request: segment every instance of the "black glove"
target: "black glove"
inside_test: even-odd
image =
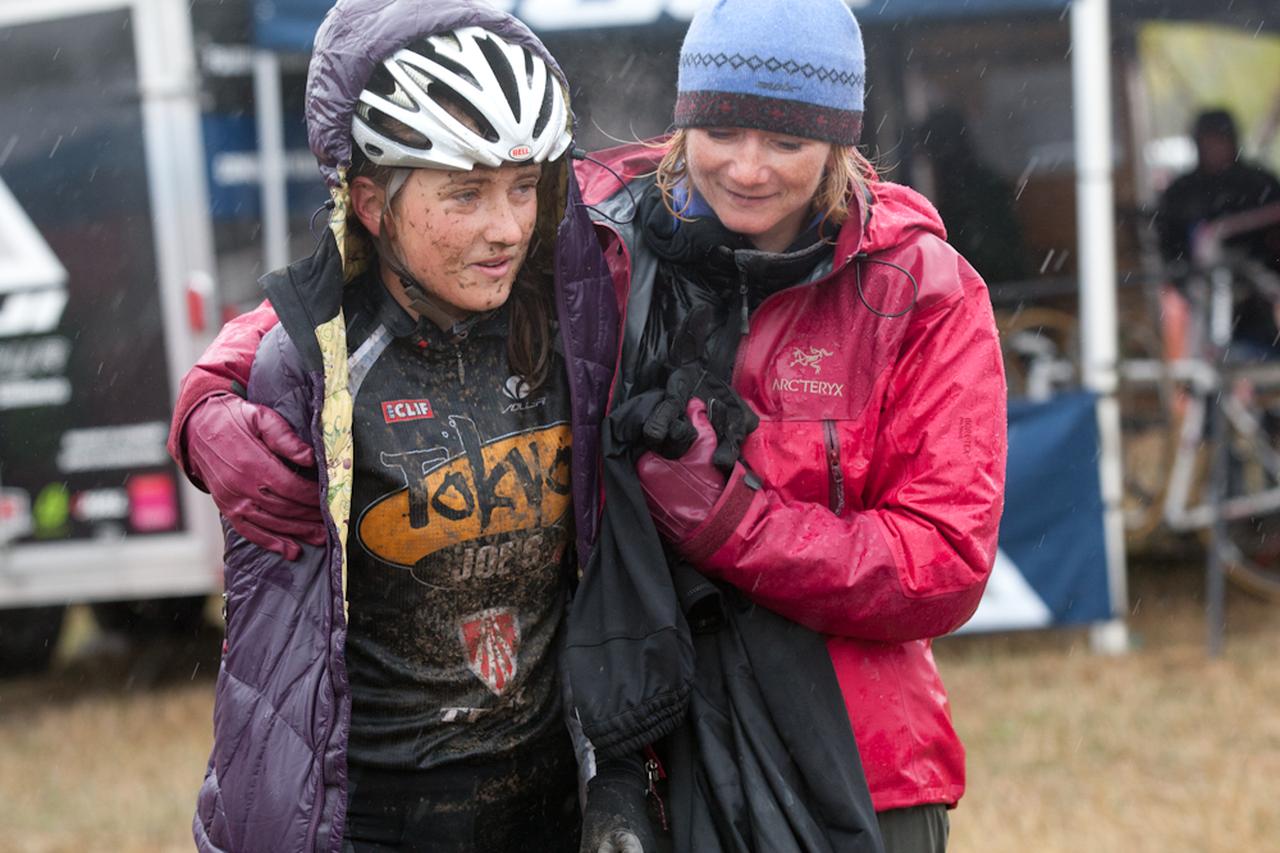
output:
[[[742,443],[759,424],[758,417],[733,389],[723,380],[710,372],[707,349],[714,325],[714,314],[709,308],[702,306],[692,312],[675,336],[666,363],[668,374],[664,397],[653,410],[643,427],[644,442],[648,448],[670,459],[680,458],[686,454],[699,433],[688,417],[688,402],[695,396],[705,401],[708,419],[717,436],[717,446],[711,462],[722,471],[729,474],[739,457]]]
[[[643,762],[638,757],[603,760],[598,766],[596,775],[588,782],[586,806],[584,810],[580,853],[654,853],[657,849],[656,838],[648,817],[646,801],[648,782]]]

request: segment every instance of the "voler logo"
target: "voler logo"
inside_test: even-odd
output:
[[[518,668],[518,650],[520,642],[519,624],[514,613],[509,608],[490,608],[466,617],[459,627],[460,639],[467,655],[468,667],[496,696],[502,696],[515,679]]]
[[[522,378],[516,375],[511,375],[505,382],[503,388],[504,395],[513,400],[523,400],[527,398],[531,390],[527,382]]]
[[[811,368],[816,376],[821,373],[821,360],[834,354],[826,349],[810,346],[808,354],[798,347],[794,347],[791,354],[792,360],[788,366],[792,367],[799,366]]]
[[[355,526],[362,546],[377,559],[410,570],[431,554],[484,536],[548,528],[557,522],[569,509],[571,443],[569,426],[561,424],[484,442],[471,419],[454,415],[448,418],[450,439],[462,445],[430,447],[380,455],[381,465],[400,474],[405,486],[378,499],[365,510]]]
[[[530,410],[544,406],[546,402],[546,395],[533,400],[528,399],[531,389],[528,383],[522,378],[516,375],[511,375],[505,382],[502,388],[503,395],[513,401],[503,406],[501,411],[505,414],[513,412]]]

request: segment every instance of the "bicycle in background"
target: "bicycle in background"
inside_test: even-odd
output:
[[[1280,305],[1280,276],[1257,262],[1232,252],[1227,245],[1234,236],[1280,222],[1280,204],[1205,223],[1194,236],[1194,264],[1166,268],[1157,276],[1131,277],[1125,297],[1127,313],[1149,321],[1122,323],[1119,397],[1122,411],[1126,529],[1131,548],[1141,548],[1171,534],[1197,534],[1206,542],[1211,574],[1216,571],[1253,593],[1280,602],[1280,344],[1263,352],[1233,344],[1232,327],[1238,319],[1237,306],[1250,295],[1263,296],[1253,304]],[[998,315],[1011,394],[1045,400],[1058,390],[1078,385],[1078,322],[1071,312],[1052,308],[1023,308]]]

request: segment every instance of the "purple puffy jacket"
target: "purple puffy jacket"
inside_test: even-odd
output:
[[[344,659],[343,545],[346,521],[326,510],[329,541],[321,547],[306,546],[296,563],[253,545],[226,526],[227,645],[216,687],[213,749],[192,824],[197,847],[205,851],[337,851],[341,848],[347,797],[346,753],[351,706]],[[559,71],[541,43],[516,19],[487,6],[455,0],[340,0],[319,29],[308,82],[308,128],[312,147],[331,184],[336,183],[335,167],[349,162],[351,110],[378,58],[423,35],[477,24],[536,51]],[[600,422],[606,405],[616,353],[618,313],[611,280],[570,168],[568,172],[566,212],[556,231],[556,303],[571,392],[573,444],[573,497],[579,558],[584,561],[596,536],[599,512],[598,457]],[[327,234],[315,254],[263,279],[281,327],[262,341],[249,382],[249,399],[275,408],[316,451],[322,506],[335,505],[327,448],[349,441],[350,422],[327,420],[328,435],[322,435],[321,412],[327,393],[325,363],[316,330],[335,327],[344,279],[343,262],[334,239]]]

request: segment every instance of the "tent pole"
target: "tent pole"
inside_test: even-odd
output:
[[[1119,408],[1116,400],[1118,345],[1111,97],[1110,0],[1074,0],[1071,9],[1071,31],[1080,298],[1082,380],[1085,387],[1098,395],[1097,411],[1101,448],[1099,462],[1112,619],[1094,626],[1091,637],[1096,652],[1121,653],[1128,649],[1128,635],[1124,617],[1128,607],[1122,495],[1123,486]]]
[[[281,89],[281,75],[279,59],[275,53],[266,49],[254,50],[253,69],[254,93],[259,155],[259,184],[261,195],[262,238],[264,271],[270,271],[284,267],[289,261],[286,156],[283,134],[284,122]]]

